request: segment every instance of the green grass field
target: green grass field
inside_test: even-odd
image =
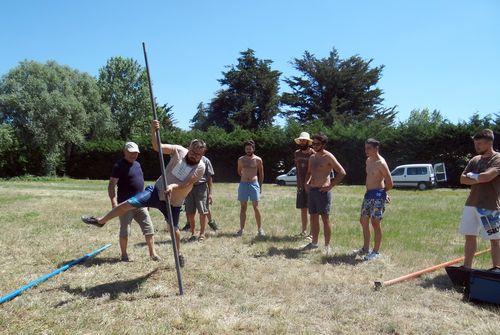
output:
[[[351,250],[361,246],[362,240],[358,217],[364,187],[343,185],[335,189],[332,219],[334,223],[332,245],[335,254],[327,258],[321,252],[303,253],[298,249],[306,242],[297,236],[301,218],[295,207],[295,188],[265,185],[261,206],[266,239],[255,239],[256,229],[250,207],[245,237],[241,239],[232,237],[239,224],[239,204],[235,201],[237,184],[216,184],[213,213],[221,229],[217,234],[210,234],[204,242],[184,243],[182,249],[188,260],[183,272],[185,296],[178,296],[171,244],[160,212],[151,211],[157,232],[157,249],[163,260],[160,264],[150,261],[138,225],[134,224],[128,247],[133,263],[119,262],[118,221],[114,220],[102,229],[85,226],[79,219],[82,214],[100,214],[109,210],[106,181],[49,180],[38,181],[0,181],[0,295],[5,294],[69,261],[110,242],[114,245],[85,264],[77,266],[0,306],[0,334],[153,334],[178,333],[211,334],[253,333],[274,334],[303,333],[318,334],[498,334],[500,309],[484,305],[479,306],[462,301],[462,294],[453,288],[443,270],[406,283],[373,291],[374,280],[386,280],[463,255],[463,240],[456,230],[468,190],[441,189],[422,192],[411,190],[394,190],[384,221],[383,257],[371,263],[359,262],[350,255]],[[489,254],[476,259],[475,267],[490,268]],[[485,242],[480,242],[480,250],[488,246]]]

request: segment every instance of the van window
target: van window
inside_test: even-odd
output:
[[[391,175],[394,176],[399,176],[404,174],[404,168],[398,168],[392,172]]]
[[[411,167],[407,169],[407,175],[427,175],[428,171],[427,167]]]

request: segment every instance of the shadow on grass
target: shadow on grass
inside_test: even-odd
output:
[[[121,262],[120,258],[104,257],[99,257],[97,258],[91,258],[82,263],[78,264],[78,266],[83,266],[88,267],[97,266],[105,264],[113,264]],[[57,269],[71,262],[72,260],[70,261],[66,261],[61,263],[57,265]]]
[[[261,237],[258,236],[254,237],[250,242],[251,246],[252,245],[256,243],[269,242],[296,242],[303,241],[305,237],[297,236],[277,236],[270,235]]]
[[[435,288],[439,290],[445,291],[450,290],[455,290],[459,292],[464,292],[464,288],[462,287],[456,286],[452,283],[447,274],[440,274],[431,278],[424,278],[420,280],[419,286],[423,287],[424,288]]]
[[[155,241],[155,245],[164,245],[171,244],[171,240],[164,240],[160,241]],[[134,247],[143,247],[147,246],[146,242],[139,242],[134,244]]]
[[[158,268],[143,276],[133,279],[116,281],[109,283],[98,285],[87,289],[77,288],[71,288],[67,285],[62,286],[62,289],[67,292],[74,295],[80,295],[87,298],[92,299],[99,298],[109,294],[111,300],[114,300],[118,298],[120,294],[127,294],[131,293],[138,292],[141,286],[152,276],[159,270]],[[65,302],[61,302],[61,306],[65,304]]]
[[[322,256],[321,260],[322,264],[329,264],[336,265],[345,264],[355,266],[358,264],[363,262],[364,261],[359,258],[357,258],[355,254],[333,254],[335,255],[326,256]]]
[[[232,233],[230,232],[218,232],[214,235],[211,236],[211,238],[242,238],[234,235],[236,231]]]
[[[300,257],[303,252],[304,251],[300,248],[282,248],[270,247],[267,252],[265,252],[257,253],[257,254],[253,256],[257,258],[263,257],[284,256],[288,259],[296,259]]]

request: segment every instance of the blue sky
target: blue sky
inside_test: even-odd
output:
[[[147,43],[155,95],[159,102],[173,105],[175,118],[181,128],[187,128],[199,101],[209,102],[220,87],[217,81],[226,65],[235,64],[240,51],[252,47],[258,57],[274,60],[273,67],[287,76],[295,74],[290,61],[307,50],[319,57],[327,56],[332,47],[336,48],[342,58],[357,54],[367,59],[374,58],[374,65],[386,65],[379,86],[383,89],[386,105],[398,105],[399,119],[404,120],[413,108],[438,109],[453,122],[468,119],[475,111],[482,115],[500,113],[500,1],[423,1],[297,1],[293,0],[243,1],[238,0],[204,1],[17,1],[3,2],[0,14],[0,74],[4,74],[21,60],[28,59],[44,62],[49,59],[95,75],[108,58],[119,55],[134,58],[143,63],[141,41]],[[288,89],[282,82],[282,90]]]

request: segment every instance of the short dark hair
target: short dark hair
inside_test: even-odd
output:
[[[244,147],[248,146],[252,146],[252,147],[255,151],[255,142],[252,140],[248,140],[244,142]]]
[[[475,135],[471,138],[474,140],[486,139],[487,140],[494,141],[494,132],[490,129],[484,129],[474,134]]]
[[[316,134],[312,136],[312,137],[313,140],[317,140],[321,142],[322,144],[326,144],[328,141],[328,139],[326,135],[322,134]]]
[[[375,148],[379,148],[380,144],[381,143],[377,140],[373,138],[368,138],[365,143],[366,144],[370,145]]]

